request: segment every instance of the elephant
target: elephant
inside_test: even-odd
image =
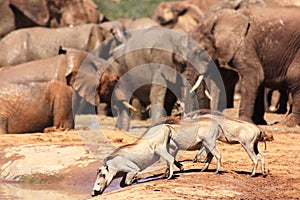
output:
[[[168,28],[173,28],[187,32],[191,31],[200,21],[203,17],[208,7],[220,1],[218,0],[188,0],[186,1],[163,2],[158,5],[153,15],[152,19],[158,22],[162,26]]]
[[[241,101],[239,111],[239,117],[243,120],[260,124],[266,124],[264,117],[263,94],[265,86],[272,89],[284,89],[290,91],[294,103],[300,100],[299,65],[300,56],[299,52],[300,40],[300,34],[297,23],[300,21],[300,7],[290,7],[259,7],[237,10],[224,9],[202,21],[190,34],[193,39],[201,45],[220,68],[232,69],[238,72],[241,78],[242,85],[241,90]],[[289,126],[296,126],[300,124],[300,105],[294,104],[292,110],[283,123]]]
[[[110,22],[106,22],[101,24],[85,24],[72,27],[54,28],[47,28],[39,27],[16,30],[4,37],[0,42],[0,67],[10,65],[14,65],[34,60],[48,58],[57,55],[60,45],[64,48],[74,48],[85,51],[91,51],[101,44],[102,49],[98,48],[98,52],[93,52],[104,58],[108,57],[109,49],[115,48],[120,42],[124,40],[125,36],[123,35],[124,29],[123,25],[117,21]],[[115,38],[104,44],[101,43],[112,37]]]
[[[0,110],[0,134],[13,133],[17,133],[46,132],[60,130],[60,131],[72,129],[74,128],[74,121],[72,111],[72,88],[58,81],[35,81],[21,82],[1,81],[0,86],[0,101],[1,105]]]
[[[68,1],[56,0],[32,0],[28,1],[8,0],[1,0],[0,5],[1,12],[0,13],[0,26],[1,28],[0,33],[0,37],[1,37],[7,34],[11,31],[15,29],[38,26],[55,28],[56,27],[73,26],[81,24],[92,23],[99,23],[107,21],[107,19],[102,13],[98,12],[97,7],[91,0],[72,0]]]
[[[151,109],[150,112],[152,123],[158,122],[160,118],[166,115],[170,115],[175,102],[179,98],[183,103],[187,99],[196,103],[195,95],[188,96],[185,91],[191,89],[191,84],[185,76],[185,71],[190,65],[189,61],[182,58],[188,53],[182,51],[182,42],[184,42],[187,36],[186,34],[168,29],[159,27],[148,27],[150,28],[129,30],[126,34],[130,36],[125,43],[114,50],[113,55],[116,62],[120,63],[119,75],[120,79],[115,88],[112,98],[113,105],[117,107],[117,112],[113,115],[118,116],[117,121],[117,127],[124,130],[129,130],[130,123],[129,116],[129,110],[121,102],[129,102],[132,97],[136,98],[145,105],[150,105]],[[198,104],[197,110],[203,106]],[[200,62],[202,58],[196,58]],[[196,60],[192,63],[199,63]],[[190,51],[187,47],[185,50]],[[208,87],[211,88],[210,83]]]
[[[73,103],[73,111],[75,115],[78,112],[81,107],[82,101],[89,103],[92,110],[95,114],[95,106],[98,106],[100,102],[106,103],[109,107],[111,102],[111,93],[118,80],[118,75],[110,71],[105,69],[106,61],[90,54],[86,52],[74,49],[67,49],[67,54],[59,55],[53,57],[29,62],[13,66],[4,67],[0,69],[0,76],[1,82],[7,82],[11,83],[20,82],[28,83],[33,82],[49,82],[54,80],[59,82],[74,89],[71,106]]]

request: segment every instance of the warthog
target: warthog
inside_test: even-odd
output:
[[[232,144],[236,144],[240,143],[245,150],[248,154],[254,165],[252,172],[250,176],[255,176],[257,167],[259,160],[261,163],[261,167],[264,178],[267,174],[265,167],[264,157],[258,150],[258,141],[264,141],[265,143],[264,137],[264,133],[259,127],[254,124],[240,120],[226,117],[221,113],[216,111],[204,110],[200,110],[191,113],[186,116],[187,119],[200,120],[201,122],[201,118],[209,118],[217,122],[222,128],[225,134],[221,134],[218,140],[227,143]],[[199,159],[201,154],[206,148],[201,148],[196,156],[193,161],[195,162]],[[213,157],[213,155],[207,152],[206,163],[209,163]]]
[[[216,157],[217,161],[217,167],[215,173],[217,173],[220,171],[221,163],[221,155],[216,146],[216,141],[219,137],[223,131],[220,125],[213,120],[209,118],[202,118],[199,120],[183,120],[181,121],[175,120],[170,117],[167,117],[164,123],[169,124],[171,128],[172,132],[172,139],[170,143],[170,148],[169,152],[176,158],[176,156],[179,150],[188,150],[190,151],[199,150],[203,147],[206,151],[211,153],[212,155]],[[202,171],[205,171],[208,167],[210,163],[206,163]]]
[[[103,166],[99,168],[96,180],[94,184],[93,191],[91,195],[94,196],[104,193],[103,192],[111,182],[118,172],[122,172],[124,174],[121,183],[124,181],[125,185],[129,185],[136,180],[138,172],[143,170],[159,160],[160,156],[161,157],[166,160],[170,169],[168,175],[168,179],[172,178],[173,172],[173,163],[180,169],[182,165],[176,161],[174,157],[168,151],[168,146],[171,140],[171,134],[170,127],[167,125],[162,124],[162,125],[155,126],[148,129],[143,135],[143,137],[132,144],[126,145],[117,149],[110,155],[104,159]]]

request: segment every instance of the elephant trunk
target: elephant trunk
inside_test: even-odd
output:
[[[117,87],[114,92],[112,100],[112,105],[116,107],[116,111],[114,111],[113,115],[116,116],[117,116],[117,125],[116,123],[117,128],[121,129],[122,130],[128,131],[130,127],[130,111],[136,112],[137,110],[135,107],[128,103],[128,99],[124,90],[119,87]],[[117,114],[116,112],[117,110]]]

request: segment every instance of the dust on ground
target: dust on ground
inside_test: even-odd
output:
[[[42,197],[39,199],[88,199],[96,176],[96,172],[103,158],[119,146],[131,143],[137,139],[135,135],[145,130],[149,121],[135,121],[130,134],[114,129],[114,118],[100,116],[80,116],[78,120],[84,124],[75,131],[48,133],[20,134],[13,134],[1,135],[0,140],[0,197],[4,199],[30,199],[32,195]],[[218,142],[217,146],[222,154],[222,174],[213,175],[216,165],[215,158],[207,172],[199,172],[204,165],[200,160],[197,164],[191,162],[195,155],[195,151],[179,153],[178,159],[184,166],[184,172],[175,171],[175,177],[169,181],[163,177],[165,163],[162,161],[155,165],[146,172],[142,174],[138,184],[123,188],[119,187],[119,179],[115,180],[105,193],[91,199],[219,199],[299,199],[300,189],[300,132],[299,128],[289,128],[278,125],[261,126],[269,135],[273,134],[274,140],[267,142],[267,149],[264,151],[264,143],[259,143],[259,150],[264,155],[268,174],[266,178],[262,177],[260,165],[257,170],[258,175],[254,178],[249,177],[253,164],[241,145],[230,145]],[[280,120],[284,115],[272,114],[267,113],[266,118],[270,124]],[[229,110],[225,113],[230,116],[236,116],[236,110]]]

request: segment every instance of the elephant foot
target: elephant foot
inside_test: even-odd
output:
[[[257,118],[255,117],[252,118],[253,123],[257,124],[258,125],[267,125],[267,124],[266,120],[260,117]]]
[[[246,116],[240,116],[239,119],[244,121],[260,125],[267,125],[267,123],[264,119],[260,117],[255,117],[255,115],[252,119]]]
[[[300,126],[300,114],[290,113],[292,114],[290,114],[281,122],[280,123],[280,124],[285,125],[289,127],[295,127]]]

